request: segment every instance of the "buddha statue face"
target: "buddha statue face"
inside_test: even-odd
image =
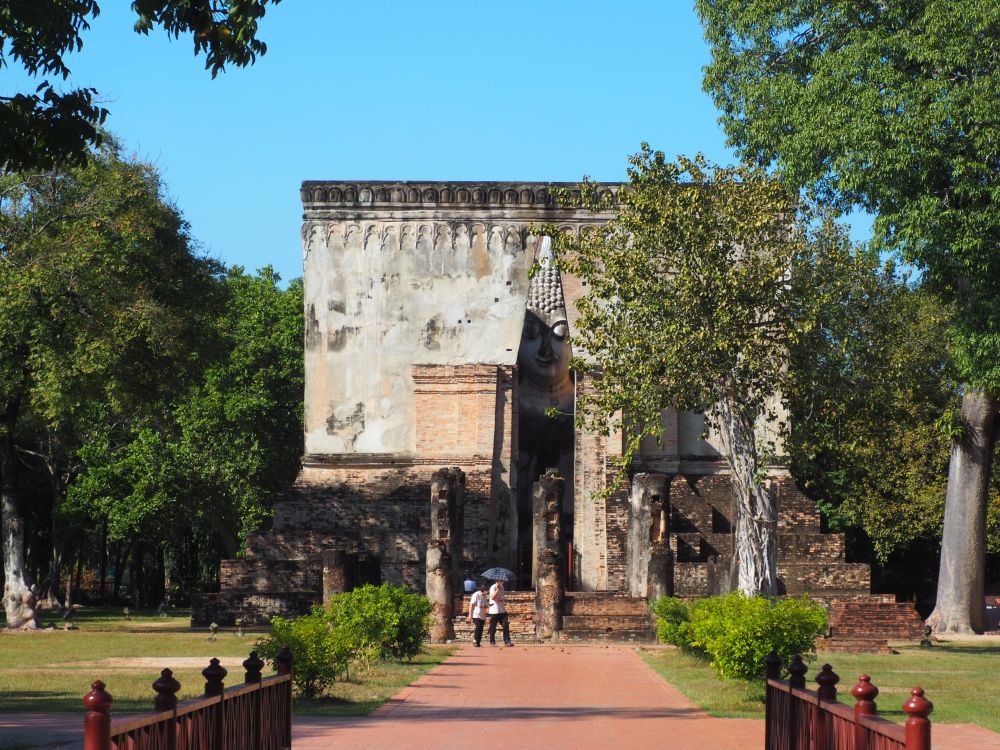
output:
[[[568,326],[566,319],[557,319],[550,325],[529,309],[526,313],[517,360],[519,369],[525,378],[539,385],[552,386],[568,379],[570,354],[567,342]]]

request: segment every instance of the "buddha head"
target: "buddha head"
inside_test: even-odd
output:
[[[530,284],[523,330],[517,361],[524,378],[541,386],[553,386],[568,379],[571,349],[567,341],[569,330],[559,270],[554,265],[550,237],[542,237],[539,259],[539,267]]]

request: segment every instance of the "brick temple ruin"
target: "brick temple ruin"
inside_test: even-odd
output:
[[[663,412],[664,440],[643,444],[628,481],[609,497],[600,493],[614,478],[623,436],[601,436],[574,426],[575,400],[594,385],[592,378],[568,370],[576,300],[588,290],[578,279],[557,271],[533,228],[552,223],[574,234],[611,217],[556,204],[549,183],[312,182],[302,184],[305,308],[305,453],[302,470],[292,489],[275,506],[272,529],[249,537],[245,558],[222,562],[221,591],[194,601],[195,622],[265,621],[273,615],[297,615],[331,594],[368,582],[389,581],[424,593],[444,574],[458,601],[460,579],[497,565],[516,571],[521,628],[547,607],[542,628],[562,632],[649,635],[645,600],[651,591],[691,597],[727,590],[732,549],[733,503],[726,464],[699,414]],[[869,566],[846,562],[842,535],[822,533],[818,511],[778,466],[767,483],[779,509],[778,576],[782,591],[830,600],[862,597],[869,592]],[[557,542],[547,538],[539,502],[536,495],[547,472],[559,478]],[[535,582],[552,569],[558,573],[560,596],[535,603]]]

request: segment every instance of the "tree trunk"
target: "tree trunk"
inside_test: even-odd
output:
[[[36,595],[29,583],[25,563],[24,547],[25,539],[24,520],[19,516],[16,499],[14,440],[14,427],[17,411],[17,404],[8,404],[3,431],[0,435],[0,522],[2,526],[5,581],[4,586],[4,606],[8,629],[32,629],[37,627],[36,612]]]
[[[218,536],[224,547],[227,558],[231,559],[236,557],[240,550],[240,542],[228,526],[219,515],[212,511],[205,511],[204,516]]]
[[[106,604],[107,561],[108,557],[107,540],[107,524],[106,521],[102,524],[102,529],[100,555],[100,600],[102,604]]]
[[[754,429],[754,419],[743,413],[739,406],[724,397],[718,404],[720,433],[731,472],[736,512],[734,550],[734,563],[737,573],[738,589],[748,596],[758,595],[771,596],[777,594],[776,562],[776,507],[768,491],[762,486],[759,479],[760,469]]]
[[[55,609],[60,607],[65,597],[63,586],[63,578],[67,546],[60,523],[59,514],[59,509],[65,497],[66,489],[54,457],[55,451],[51,449],[51,437],[49,455],[45,460],[50,479],[51,499],[52,503],[50,524],[51,528],[51,553],[49,583],[43,597],[48,607]]]
[[[996,435],[994,422],[997,416],[998,400],[996,395],[970,390],[963,396],[961,411],[963,433],[952,439],[946,499],[936,605],[927,622],[937,634],[981,633],[985,625],[985,603],[984,599],[986,518],[989,485]]]

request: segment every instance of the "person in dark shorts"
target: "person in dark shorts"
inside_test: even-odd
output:
[[[480,647],[482,635],[485,623],[487,617],[488,605],[486,593],[486,585],[484,581],[475,592],[471,595],[467,621],[474,623],[475,630],[473,639],[475,647]]]
[[[496,580],[489,590],[489,612],[490,616],[489,637],[491,647],[497,645],[495,640],[497,625],[501,625],[504,644],[508,647],[513,645],[509,634],[509,619],[505,604],[505,597],[503,580]]]

